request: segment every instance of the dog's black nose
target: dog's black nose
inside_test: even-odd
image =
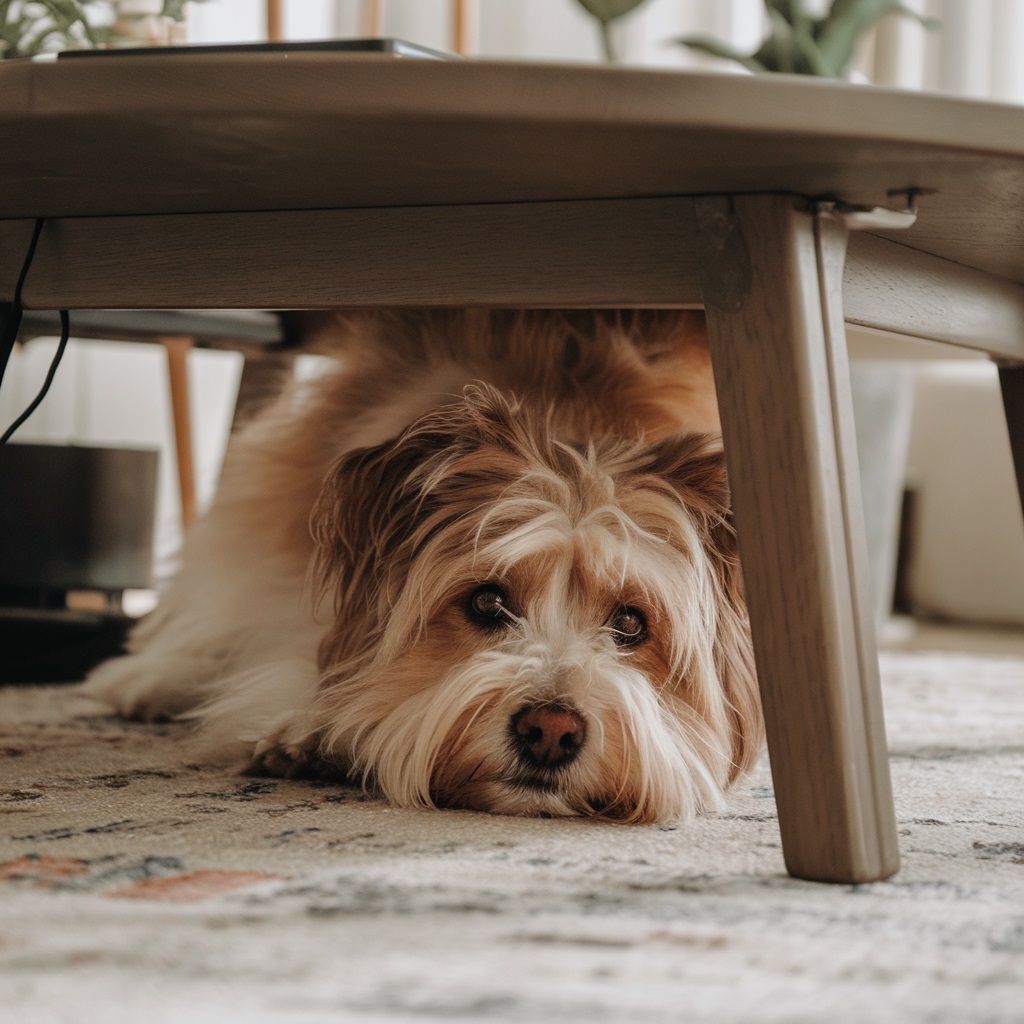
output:
[[[579,713],[569,708],[537,705],[524,708],[512,717],[512,731],[522,760],[532,767],[551,769],[566,765],[576,757],[583,745],[586,733],[586,723]]]

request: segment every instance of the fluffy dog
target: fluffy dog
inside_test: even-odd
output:
[[[758,756],[762,729],[707,348],[699,312],[409,312],[336,313],[317,330],[317,344],[338,358],[333,370],[291,387],[233,441],[216,503],[188,537],[178,578],[129,641],[129,654],[98,668],[85,688],[127,716],[194,716],[207,749],[276,775],[331,771],[362,781],[399,806],[453,806],[524,815],[588,815],[635,822],[678,819],[717,803],[720,793]]]

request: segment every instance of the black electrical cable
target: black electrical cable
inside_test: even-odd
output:
[[[44,222],[44,218],[37,218],[35,223],[31,240],[17,280],[11,306],[0,341],[0,386],[3,380],[9,358],[17,339],[23,315],[22,296],[23,285],[32,262]],[[16,431],[32,414],[44,399],[51,385],[66,347],[70,332],[69,312],[62,309],[59,313],[61,328],[61,337],[42,387],[33,401],[0,437],[0,445],[5,444]]]
[[[35,222],[32,237],[15,286],[13,300],[0,342],[0,385],[3,378],[10,355],[16,342],[21,323],[23,310],[21,297],[24,282],[33,259],[44,222],[44,218],[38,218]]]
[[[61,328],[61,334],[59,342],[42,387],[31,403],[0,437],[0,445],[6,444],[9,439],[32,414],[44,399],[51,385],[67,344],[70,333],[70,323],[68,311],[62,309],[59,313]]]

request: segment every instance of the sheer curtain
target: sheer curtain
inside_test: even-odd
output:
[[[872,79],[880,84],[888,84],[1019,103],[1024,103],[1024,62],[1021,58],[1021,49],[1024,44],[1024,4],[1017,0],[903,0],[912,8],[941,22],[938,30],[925,33],[907,19],[887,18],[880,24],[869,60],[873,60]]]

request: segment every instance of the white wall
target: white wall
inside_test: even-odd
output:
[[[917,496],[907,583],[908,594],[918,611],[944,618],[1024,625],[1024,527],[996,367],[987,360],[923,364],[919,368],[908,459]]]

